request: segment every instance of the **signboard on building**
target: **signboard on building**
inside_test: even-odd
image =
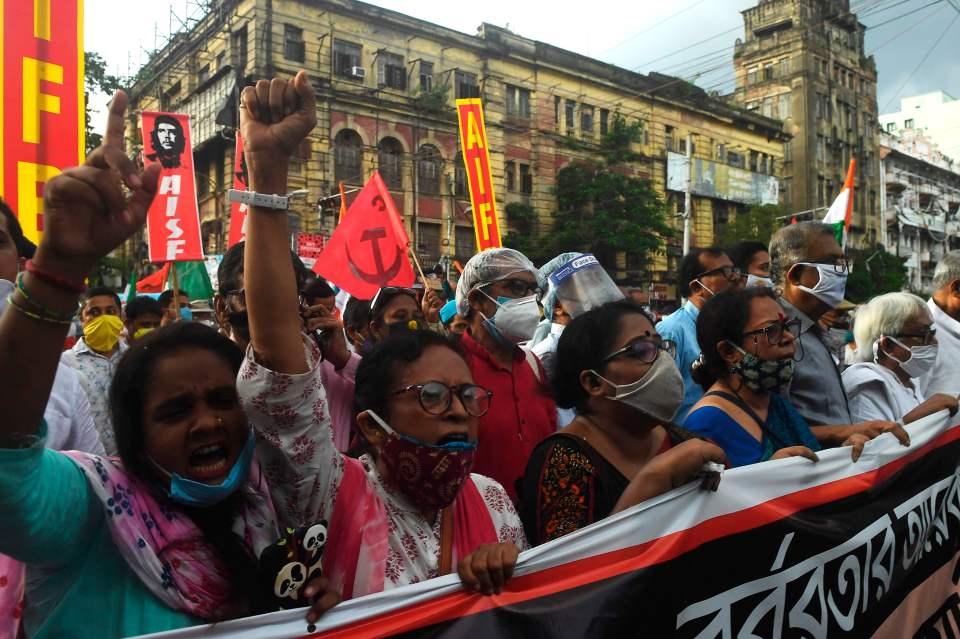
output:
[[[43,230],[42,195],[43,185],[64,169],[80,164],[85,157],[84,94],[83,4],[82,0],[64,0],[56,3],[25,0],[6,0],[0,3],[0,111],[0,194],[16,212],[26,237],[36,244]]]
[[[324,248],[326,240],[325,235],[314,233],[297,233],[297,253],[301,260],[308,268],[312,269],[317,259],[320,255]]]
[[[779,183],[776,177],[755,172],[700,158],[689,158],[681,154],[668,152],[667,165],[667,189],[682,192],[686,190],[688,179],[692,181],[691,190],[694,195],[748,204],[779,204]],[[689,168],[692,159],[692,172]]]
[[[478,251],[502,246],[497,215],[489,153],[481,103],[481,99],[461,99],[456,101],[463,159],[467,175],[473,213],[475,231]]]

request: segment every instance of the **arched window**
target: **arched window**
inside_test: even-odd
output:
[[[418,155],[418,189],[420,193],[427,195],[434,195],[439,194],[439,183],[442,170],[442,159],[437,148],[431,145],[424,145],[420,147]]]
[[[395,190],[402,190],[402,165],[403,151],[402,146],[397,139],[390,137],[386,137],[380,141],[378,151],[378,158],[379,172],[388,188]]]
[[[334,165],[335,181],[358,185],[363,183],[362,164],[362,141],[358,133],[349,129],[344,129],[337,134],[334,141]]]

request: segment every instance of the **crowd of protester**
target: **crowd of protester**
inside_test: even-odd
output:
[[[160,167],[139,168],[122,151],[125,94],[116,94],[103,144],[80,166],[53,178],[45,188],[45,230],[38,248],[30,245],[6,204],[0,221],[0,405],[0,582],[0,631],[32,637],[137,635],[302,606],[309,624],[339,601],[457,572],[466,588],[493,595],[509,583],[519,552],[570,533],[693,480],[715,491],[722,469],[796,456],[815,464],[822,449],[847,445],[855,463],[868,440],[888,432],[908,447],[910,422],[940,411],[957,412],[960,375],[960,253],[950,253],[938,264],[929,301],[904,293],[884,294],[855,309],[843,299],[849,266],[831,226],[806,221],[779,229],[770,241],[691,249],[678,268],[679,309],[659,321],[618,288],[592,254],[565,253],[539,267],[509,247],[479,252],[464,265],[453,296],[435,290],[384,286],[369,300],[340,301],[337,289],[308,270],[289,250],[287,216],[254,206],[248,213],[246,241],[230,247],[219,266],[214,310],[216,329],[192,320],[187,296],[136,297],[124,304],[110,288],[83,286],[93,265],[143,225]],[[288,160],[316,122],[314,93],[303,71],[290,81],[259,82],[241,93],[241,123],[252,190],[285,194]],[[291,535],[303,553],[298,573],[287,556]],[[83,335],[64,351],[68,328],[77,318]]]

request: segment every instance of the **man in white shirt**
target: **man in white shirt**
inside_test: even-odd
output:
[[[934,273],[933,280],[934,293],[927,303],[937,330],[936,334],[939,344],[937,360],[933,370],[921,380],[924,396],[928,398],[937,393],[942,393],[957,396],[960,392],[960,251],[953,251],[946,254],[939,263]]]

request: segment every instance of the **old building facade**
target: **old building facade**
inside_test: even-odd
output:
[[[651,181],[674,215],[683,207],[683,194],[668,189],[668,153],[684,154],[688,134],[699,169],[752,189],[703,188],[703,179],[693,185],[692,244],[710,244],[726,222],[762,191],[776,202],[785,135],[780,122],[721,101],[674,77],[638,74],[485,24],[472,36],[354,0],[223,0],[189,32],[175,37],[140,73],[134,91],[134,108],[187,112],[193,116],[194,145],[205,247],[211,253],[223,251],[229,223],[224,193],[231,181],[237,88],[259,78],[292,76],[299,68],[307,69],[318,96],[318,125],[294,162],[289,187],[309,190],[309,198],[297,202],[290,221],[294,231],[331,233],[336,219],[338,182],[357,187],[378,169],[389,186],[426,268],[443,256],[465,260],[476,250],[453,104],[457,97],[483,98],[501,227],[504,232],[512,225],[505,209],[513,202],[529,205],[536,214],[535,233],[548,229],[556,201],[553,189],[557,171],[573,160],[595,156],[615,117],[643,123],[643,137],[635,149],[640,158],[626,170]],[[671,296],[680,239],[674,239],[664,254],[639,265],[628,253],[609,266],[621,279],[656,286],[661,295]],[[130,136],[134,144],[138,134],[131,119]]]
[[[734,53],[736,88],[732,100],[746,108],[783,120],[793,139],[784,144],[783,188],[784,204],[793,212],[809,212],[803,219],[820,219],[843,186],[851,157],[857,160],[854,207],[850,241],[852,246],[872,246],[880,239],[878,135],[876,90],[877,76],[875,62],[864,53],[864,27],[850,11],[849,0],[760,0],[757,6],[742,12],[745,32],[743,40],[738,39]]]

